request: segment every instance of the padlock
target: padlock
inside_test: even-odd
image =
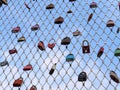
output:
[[[82,35],[80,31],[78,30],[77,30],[73,32],[73,36],[77,36]]]
[[[50,10],[50,14],[51,12],[51,10],[55,8],[54,4],[51,3],[45,7],[47,8],[45,9]]]
[[[112,30],[115,25],[113,20],[109,20],[106,25],[106,26],[110,28],[111,30],[112,32]]]
[[[120,27],[119,27],[116,32],[119,33],[120,31]]]
[[[40,29],[40,28],[39,24],[37,24],[31,27],[32,32],[33,31]]]
[[[88,18],[87,21],[87,23],[92,19],[93,15],[93,13],[91,13]]]
[[[96,2],[92,2],[92,4],[91,2],[89,7],[94,10],[92,11],[95,12],[95,10],[98,6]]]
[[[52,67],[50,71],[49,72],[49,73],[51,76],[54,72],[56,68],[56,62]]]
[[[28,71],[33,69],[33,68],[31,64],[26,65],[23,69],[24,71]]]
[[[87,79],[87,76],[86,71],[85,73],[84,71],[80,73],[78,77],[78,81],[82,82],[84,87],[84,83]]]
[[[22,77],[18,78],[18,79],[14,81],[13,86],[16,87],[20,87],[23,83],[23,78]]]
[[[118,3],[119,9],[120,12],[120,2]]]
[[[119,83],[120,83],[119,77],[118,76],[114,71],[110,71],[110,77],[114,82]]]
[[[98,52],[97,57],[101,57],[104,51],[104,48],[102,46]]]
[[[37,87],[34,85],[32,85],[30,89],[31,90],[37,90]]]
[[[16,26],[18,27],[14,27],[12,30],[12,33],[17,33],[21,31],[20,26]]]
[[[8,5],[8,4],[7,0],[1,0],[4,5]]]
[[[55,45],[55,43],[49,43],[48,46],[50,49],[53,49]]]
[[[70,14],[72,13],[72,10],[68,10],[67,13]]]
[[[114,53],[115,56],[120,56],[120,48],[117,48]]]
[[[68,44],[69,45],[71,41],[70,37],[66,37],[62,39],[61,43],[62,45],[66,45],[66,49]]]
[[[38,48],[42,51],[46,50],[45,49],[45,46],[43,41],[40,41],[38,44]]]
[[[8,51],[10,52],[8,53],[12,54],[17,53],[17,50],[14,48]]]
[[[1,0],[0,2],[0,7],[1,7],[3,3],[2,2]]]
[[[90,53],[90,49],[89,42],[86,40],[85,39],[82,43],[82,52],[85,53]],[[87,45],[85,47],[85,42]]]
[[[48,46],[51,50],[52,49],[55,47],[55,40],[53,39],[51,39],[48,44]]]
[[[66,61],[70,63],[70,67],[72,63],[75,59],[74,55],[70,53],[70,55],[69,53],[66,57]]]
[[[9,67],[9,65],[8,61],[4,60],[6,61],[0,62],[0,66],[2,67],[8,65]]]
[[[21,36],[18,40],[18,42],[21,42],[26,41],[25,37],[23,36]]]
[[[64,18],[60,16],[59,17],[55,19],[54,23],[57,24],[59,24],[59,27],[61,27],[61,25],[64,21]]]

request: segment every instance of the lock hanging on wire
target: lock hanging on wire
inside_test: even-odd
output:
[[[85,39],[82,43],[82,51],[85,55],[85,53],[90,53],[90,46],[88,41],[86,40]],[[87,45],[85,45],[86,42]]]

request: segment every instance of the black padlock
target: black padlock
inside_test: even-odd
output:
[[[116,32],[119,33],[120,31],[120,27],[119,27]]]
[[[119,83],[120,83],[119,77],[118,76],[114,71],[110,71],[110,77],[114,82]]]
[[[56,62],[52,67],[50,71],[49,72],[50,76],[51,75],[54,73],[56,66]]]
[[[87,75],[86,72],[81,72],[78,77],[78,81],[82,82],[83,84],[84,87],[84,83],[87,79]]]
[[[82,43],[82,52],[85,53],[90,53],[90,49],[89,42],[86,40],[85,39]],[[87,45],[85,45],[86,42]]]

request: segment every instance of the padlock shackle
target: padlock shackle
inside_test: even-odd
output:
[[[89,42],[87,40],[83,40],[82,45],[83,47],[84,45],[85,41],[89,46]]]
[[[53,39],[49,40],[49,44],[52,40],[55,44],[55,39],[51,38]]]

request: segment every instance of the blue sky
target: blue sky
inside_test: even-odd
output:
[[[69,0],[64,0],[64,2],[61,0],[45,0],[41,1],[39,0],[35,1],[29,0],[26,1],[22,0],[8,0],[8,6],[3,5],[0,8],[0,32],[3,34],[0,34],[0,45],[1,49],[0,52],[1,62],[7,60],[10,65],[4,67],[0,67],[0,90],[18,90],[12,85],[14,80],[22,76],[24,80],[24,84],[21,86],[21,90],[29,89],[34,84],[38,89],[45,90],[49,90],[47,89],[54,90],[112,90],[115,88],[119,90],[120,86],[112,81],[109,85],[110,78],[109,76],[110,70],[114,70],[120,77],[120,67],[119,58],[115,57],[114,54],[115,49],[119,47],[119,38],[120,34],[116,32],[120,22],[119,17],[120,12],[118,6],[118,0],[94,0],[98,5],[93,14],[92,20],[87,24],[87,19],[89,15],[94,10],[88,7],[92,1],[90,0],[83,0],[74,2],[74,6]],[[88,80],[86,82],[83,88],[82,83],[77,81],[78,76],[81,71],[86,71],[88,76]],[[91,50],[90,54],[82,54],[82,40],[88,40],[90,45],[90,50]],[[70,63],[66,62],[65,57],[70,53],[74,54],[75,60],[70,68]],[[65,46],[61,45],[61,40],[67,36],[71,38],[71,42],[67,49]],[[47,47],[48,42],[53,38],[56,42],[56,47],[52,50]],[[62,16],[64,19],[63,25],[62,23],[60,28],[59,25],[54,24],[54,20],[60,16]],[[110,28],[106,27],[106,24],[109,19],[112,19],[116,25],[113,27],[112,33]],[[39,41],[44,41],[45,46],[46,50],[42,51],[38,50],[37,45]],[[25,65],[30,63],[33,67],[33,71],[26,72],[22,70]],[[21,32],[17,33],[16,35],[11,32],[12,28],[17,26],[21,26]],[[103,46],[105,50],[101,58],[97,58],[97,53],[101,46]],[[49,75],[49,71],[54,63],[57,63],[56,69],[52,76]],[[40,26],[40,30],[36,31],[35,32],[31,31],[31,26],[37,24],[37,22]],[[55,7],[51,12],[45,9],[48,4],[53,3]],[[9,50],[15,47],[18,51],[18,53],[10,56]],[[78,29],[83,35],[75,37],[71,34]],[[22,35],[26,37],[26,42],[17,43],[17,41]],[[31,9],[30,11],[25,7],[24,2],[26,2]],[[68,10],[72,10],[73,14],[66,15]],[[37,35],[34,34],[37,33]]]

